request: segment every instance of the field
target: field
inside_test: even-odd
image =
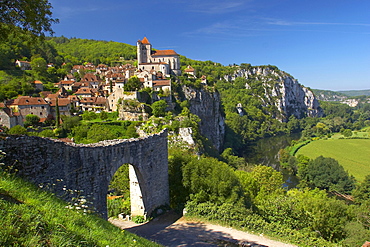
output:
[[[296,155],[301,154],[313,159],[321,155],[325,157],[330,157],[336,159],[345,169],[359,181],[363,181],[366,175],[370,174],[370,139],[330,139],[326,140],[320,140],[314,141],[303,147],[299,149]]]

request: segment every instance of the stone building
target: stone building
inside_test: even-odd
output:
[[[31,114],[37,115],[40,119],[41,121],[45,120],[48,116],[50,112],[50,106],[48,102],[44,99],[40,97],[21,96],[16,99],[11,101],[10,101],[8,106],[12,109],[13,112],[19,113],[19,114],[24,122],[26,115]]]
[[[23,122],[19,112],[13,112],[13,110],[5,105],[4,103],[0,103],[0,125],[5,126],[8,128],[11,128],[15,126],[15,125],[19,125],[23,126]]]
[[[145,36],[144,39],[137,41],[137,51],[138,65],[138,69],[143,71],[145,70],[149,71],[153,70],[156,71],[161,71],[163,75],[167,77],[172,74],[179,75],[181,74],[180,63],[180,56],[173,50],[152,50],[152,45]]]

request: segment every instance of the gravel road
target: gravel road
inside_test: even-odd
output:
[[[111,223],[121,228],[150,240],[169,247],[175,246],[179,246],[183,247],[188,246],[242,246],[265,247],[296,247],[296,246],[272,240],[259,235],[255,235],[229,228],[201,222],[188,221],[174,213],[168,213],[145,224],[138,224],[128,221],[113,219],[108,219]]]

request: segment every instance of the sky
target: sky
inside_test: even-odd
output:
[[[120,42],[136,46],[137,40],[147,37],[154,49],[174,49],[177,53],[192,59],[205,61],[210,60],[224,65],[247,63],[254,65],[274,65],[290,74],[306,87],[336,91],[343,90],[357,90],[370,89],[370,0],[364,0],[166,0],[120,1],[116,0],[49,0],[53,7],[53,17],[58,18],[60,23],[53,25],[54,36],[60,36]]]

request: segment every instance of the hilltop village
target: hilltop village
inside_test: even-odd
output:
[[[117,104],[123,100],[135,100],[138,96],[137,92],[140,87],[148,88],[159,96],[153,99],[153,101],[164,99],[171,104],[171,75],[178,76],[182,74],[180,67],[180,56],[173,50],[153,50],[152,45],[145,36],[143,39],[137,41],[137,67],[131,64],[127,64],[114,67],[110,67],[104,64],[100,64],[96,66],[91,63],[86,63],[83,65],[74,65],[70,73],[54,85],[59,90],[55,93],[44,90],[42,81],[35,81],[34,85],[40,92],[40,97],[22,96],[0,103],[0,123],[6,127],[10,128],[16,125],[23,125],[26,115],[31,114],[37,115],[40,119],[40,123],[56,117],[58,107],[59,114],[69,116],[71,112],[90,111],[99,112],[103,111],[112,112],[117,110]],[[22,70],[31,70],[30,62],[16,60],[16,65]],[[190,66],[183,72],[188,74],[188,76],[195,77],[195,70]],[[81,76],[79,81],[75,76],[77,71]],[[206,79],[202,77],[202,83],[206,83]],[[47,66],[54,66],[50,64]]]

